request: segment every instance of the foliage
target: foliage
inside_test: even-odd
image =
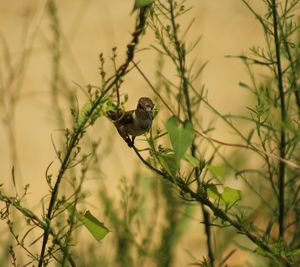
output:
[[[259,261],[262,266],[297,266],[300,262],[299,254],[300,226],[299,142],[300,92],[300,44],[299,23],[294,16],[299,6],[299,0],[276,1],[270,0],[263,1],[264,13],[259,13],[250,1],[242,0],[245,6],[255,17],[264,34],[265,47],[252,46],[248,53],[228,57],[240,59],[249,73],[250,83],[241,81],[241,88],[250,92],[255,101],[248,106],[246,115],[221,114],[208,100],[206,88],[197,84],[205,63],[195,70],[195,63],[190,61],[189,56],[201,39],[187,40],[187,33],[193,25],[193,19],[185,28],[180,22],[189,12],[188,1],[135,1],[136,20],[122,65],[117,63],[116,47],[112,49],[113,74],[107,71],[105,55],[99,55],[100,85],[82,88],[87,99],[80,109],[76,101],[76,96],[71,87],[66,86],[64,95],[59,93],[62,87],[61,60],[63,54],[60,48],[61,36],[61,27],[55,1],[49,0],[46,7],[50,19],[53,36],[51,47],[53,62],[51,92],[53,109],[59,128],[64,129],[59,141],[52,140],[57,159],[58,170],[50,163],[45,172],[45,179],[50,193],[42,201],[42,209],[37,211],[27,208],[28,184],[23,188],[22,193],[17,191],[14,167],[11,172],[16,194],[6,194],[5,185],[0,185],[0,219],[6,222],[11,238],[6,257],[15,266],[19,265],[16,249],[25,250],[27,258],[23,265],[46,266],[53,263],[59,266],[175,266],[176,246],[189,227],[187,218],[197,209],[201,210],[207,255],[196,255],[195,266],[226,266],[237,250],[250,252],[253,264]],[[99,200],[105,214],[101,221],[108,221],[109,225],[103,223],[88,211],[84,213],[79,212],[87,197],[83,185],[94,169],[97,177],[102,175],[99,165],[109,154],[100,140],[93,142],[89,132],[99,120],[110,112],[122,111],[127,98],[120,94],[121,86],[131,69],[136,69],[146,81],[156,97],[155,102],[161,104],[160,110],[146,139],[147,150],[139,150],[135,144],[129,152],[139,160],[140,167],[129,183],[127,176],[120,179],[119,198],[110,195],[110,182],[102,179]],[[141,39],[148,32],[154,33],[154,40],[150,42],[150,48],[159,55],[157,71],[157,86],[153,86],[134,59]],[[237,143],[229,143],[211,137],[216,128],[204,125],[198,115],[200,105],[203,105],[226,124],[237,139]],[[99,243],[77,250],[73,245],[80,246],[80,226],[85,227]],[[99,252],[99,247],[112,238],[114,256]],[[70,118],[65,113],[59,99],[63,99],[70,110]],[[255,161],[255,167],[248,163],[247,149]],[[168,74],[164,74],[164,61],[173,68]],[[239,127],[240,122],[246,122],[248,126],[247,132]],[[29,239],[32,232],[38,233],[38,239]],[[11,110],[5,110],[5,116],[9,122]],[[264,74],[263,79],[259,79],[258,65]],[[230,186],[233,177],[238,186]],[[7,122],[7,130],[11,132],[12,125]],[[199,240],[202,234],[199,230],[195,235]],[[7,93],[7,88],[3,88],[1,97]],[[90,256],[84,257],[85,248]],[[11,144],[14,150],[13,134]],[[21,226],[16,223],[20,217]]]

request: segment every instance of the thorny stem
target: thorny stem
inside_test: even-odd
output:
[[[279,95],[280,99],[281,117],[280,145],[279,143],[280,157],[285,159],[286,141],[286,135],[284,127],[286,120],[286,111],[284,91],[283,84],[282,70],[280,52],[280,41],[278,35],[278,20],[277,15],[276,0],[272,0],[272,13],[273,17],[274,37],[275,46],[276,52],[277,74]],[[279,172],[278,177],[279,181],[278,185],[279,189],[279,214],[278,218],[279,228],[279,238],[283,239],[284,233],[284,226],[285,204],[284,200],[285,186],[285,163],[281,161],[279,163]]]
[[[68,167],[73,150],[75,149],[83,134],[85,128],[89,120],[92,116],[108,91],[110,90],[121,77],[125,75],[129,65],[132,60],[133,60],[135,49],[139,41],[139,38],[142,34],[145,28],[148,8],[146,7],[140,9],[138,20],[135,29],[134,33],[132,35],[132,39],[130,43],[127,47],[127,57],[125,63],[118,68],[115,78],[107,85],[105,90],[101,94],[95,101],[92,106],[88,113],[86,114],[85,118],[79,126],[75,128],[69,143],[67,147],[67,150],[61,165],[58,176],[51,194],[51,197],[46,217],[46,221],[47,227],[45,228],[43,238],[38,267],[42,267],[44,260],[46,248],[50,232],[49,231],[53,213],[54,206],[57,198],[60,183]]]
[[[188,119],[193,124],[193,117],[190,100],[189,91],[189,82],[186,76],[186,70],[185,63],[186,55],[184,45],[180,43],[178,38],[178,34],[174,11],[174,4],[172,0],[169,0],[171,22],[172,26],[174,43],[179,65],[179,71],[181,78],[181,84],[180,88],[182,88],[184,97],[185,97],[186,108]],[[212,246],[211,233],[210,215],[203,204],[201,202],[201,209],[203,214],[204,224],[207,241],[207,247],[210,267],[214,267],[214,255]],[[197,182],[198,192],[201,186],[200,177],[200,172],[199,167],[195,167],[195,178]],[[194,140],[191,146],[191,153],[193,157],[196,157],[196,153],[197,147]]]

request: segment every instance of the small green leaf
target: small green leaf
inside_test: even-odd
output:
[[[184,156],[187,150],[191,145],[193,141],[195,135],[194,130],[192,124],[188,121],[183,122],[185,123],[180,123],[178,119],[176,117],[172,117],[166,122],[165,126],[169,134],[171,142],[172,145],[175,153],[175,157],[178,164],[180,160],[183,156]]]
[[[241,191],[233,188],[227,187],[225,187],[223,192],[221,196],[225,203],[230,206],[234,204],[241,199]]]
[[[224,178],[225,176],[225,171],[224,167],[220,166],[206,165],[208,166],[206,166],[209,171],[214,175],[218,177]]]
[[[135,10],[149,5],[153,3],[155,1],[153,0],[135,0],[134,8],[133,11],[135,11]]]
[[[192,165],[196,167],[198,167],[200,162],[199,160],[191,155],[187,154],[185,154],[183,158],[183,159]]]
[[[167,172],[169,175],[173,177],[176,176],[177,171],[178,169],[178,165],[176,161],[175,154],[172,152],[162,152],[159,156],[160,161],[163,167]]]
[[[90,211],[86,211],[85,214],[80,216],[79,218],[81,221],[89,231],[94,237],[97,241],[99,241],[105,237],[109,231],[107,227],[90,213]]]
[[[220,193],[219,193],[217,188],[216,185],[209,185],[208,189],[207,190],[207,194],[210,199],[215,200],[219,200],[221,197]]]
[[[97,241],[99,241],[105,237],[109,231],[109,230],[106,226],[90,213],[90,211],[87,211],[83,214],[79,213],[74,207],[73,205],[69,203],[65,203],[64,205],[67,210],[71,213],[74,213],[74,215],[77,219],[81,221],[83,225],[84,225]]]

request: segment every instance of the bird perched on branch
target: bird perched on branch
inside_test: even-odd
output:
[[[143,134],[149,131],[152,125],[153,115],[152,117],[152,112],[154,105],[151,99],[147,97],[141,97],[138,102],[137,106],[135,110],[127,111],[115,111],[117,112],[110,111],[107,115],[113,122],[122,138],[125,140],[129,147],[133,147],[135,137]]]

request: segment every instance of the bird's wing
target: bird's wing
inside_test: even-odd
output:
[[[122,125],[126,125],[132,123],[133,123],[133,114],[134,110],[130,110],[132,111],[120,112],[116,112],[108,114],[108,117],[113,120],[116,124]]]
[[[125,125],[133,123],[133,116],[134,110],[130,110],[132,111],[126,111],[117,122],[118,123],[122,125]]]

